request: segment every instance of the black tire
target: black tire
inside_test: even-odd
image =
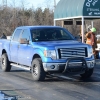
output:
[[[93,73],[93,69],[94,71],[93,67],[92,69],[90,69],[86,71],[84,72],[86,73],[81,74],[81,77],[85,79],[90,78]]]
[[[10,60],[9,62],[8,57],[6,53],[3,53],[1,57],[1,67],[4,72],[9,72],[11,69]]]
[[[43,68],[43,67],[42,63],[41,58],[35,58],[32,63],[32,67],[31,72],[32,72],[33,80],[38,81],[43,81],[45,79],[46,73]]]

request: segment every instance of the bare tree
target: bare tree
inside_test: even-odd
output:
[[[47,6],[43,9],[42,7],[39,7],[35,9],[34,9],[33,5],[32,7],[28,9],[27,7],[26,9],[26,3],[24,3],[24,0],[20,0],[22,1],[20,3],[21,7],[17,7],[16,4],[16,0],[13,0],[13,2],[10,6],[9,8],[9,6],[3,9],[1,8],[3,8],[1,4],[0,9],[0,20],[1,18],[0,23],[0,34],[4,33],[3,32],[7,35],[11,35],[14,30],[17,26],[30,25],[53,25],[54,14],[53,9],[55,7],[52,7],[52,10],[49,5],[49,4],[51,5],[52,3],[52,1],[54,6],[54,3],[52,0],[48,1],[50,0],[46,0],[47,4],[46,2]],[[81,27],[80,29],[80,26],[76,26],[76,24],[75,24],[71,26],[67,26],[65,25],[63,26],[69,30],[69,31],[75,35],[77,35],[80,31]],[[94,27],[96,27],[97,31],[97,33],[100,33],[100,29],[99,28],[100,24],[100,20],[94,20]],[[61,21],[57,21],[57,26],[61,26]],[[90,21],[86,21],[86,22],[89,26],[90,22]]]

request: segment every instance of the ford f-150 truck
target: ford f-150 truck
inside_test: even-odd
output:
[[[78,74],[82,77],[84,78],[88,78],[92,75],[95,64],[95,61],[94,56],[92,51],[92,47],[90,45],[84,44],[76,40],[72,34],[67,30],[64,28],[57,26],[20,26],[22,27],[17,27],[12,35],[10,40],[4,39],[0,39],[0,49],[1,63],[1,67],[4,72],[8,72],[10,71],[12,66],[23,68],[32,72],[33,79],[36,81],[43,81],[48,73],[64,73],[69,75],[73,75]]]

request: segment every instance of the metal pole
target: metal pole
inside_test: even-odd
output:
[[[64,25],[64,21],[62,19],[62,26],[61,24],[62,28]]]
[[[84,43],[84,17],[82,17],[82,43]]]
[[[6,6],[7,8],[7,0],[2,0],[3,4],[3,10]]]
[[[94,24],[93,26],[94,22],[92,21],[91,20],[92,28],[93,28]]]
[[[56,26],[56,20],[54,18],[54,26]]]
[[[56,0],[54,0],[54,10],[56,7]]]
[[[54,0],[54,11],[56,7],[56,0]],[[56,26],[56,20],[54,18],[54,26]]]

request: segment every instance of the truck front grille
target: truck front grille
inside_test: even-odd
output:
[[[59,48],[58,51],[59,59],[64,59],[74,57],[88,57],[87,50],[87,48],[85,47],[78,47],[74,48]]]

